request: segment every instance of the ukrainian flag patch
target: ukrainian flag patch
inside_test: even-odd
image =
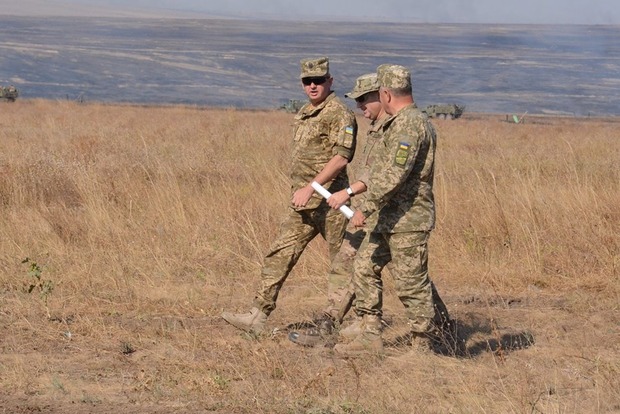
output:
[[[394,161],[396,165],[403,167],[406,165],[410,152],[410,148],[411,148],[410,144],[405,142],[400,142],[399,145],[398,149],[396,153]]]
[[[345,133],[348,134],[353,135],[353,128],[352,126],[348,126],[346,127],[345,128]]]

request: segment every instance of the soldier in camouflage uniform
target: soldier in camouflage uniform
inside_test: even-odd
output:
[[[334,258],[341,245],[348,220],[337,210],[332,210],[323,198],[314,192],[311,184],[314,180],[333,193],[347,188],[349,182],[345,166],[352,160],[356,145],[357,123],[354,115],[331,89],[333,79],[329,72],[329,60],[325,57],[313,59],[302,59],[301,64],[301,81],[309,102],[303,106],[295,117],[295,126],[291,165],[291,206],[281,225],[279,235],[272,245],[265,259],[261,273],[261,284],[255,296],[253,306],[249,313],[239,314],[224,312],[221,316],[229,323],[242,330],[259,333],[264,330],[267,317],[275,308],[279,292],[289,274],[310,241],[320,233],[327,242],[330,258]],[[323,312],[328,320],[340,322],[347,310],[340,309],[347,301],[331,296]],[[328,279],[329,293],[343,291],[330,286],[345,286],[350,278],[350,273],[339,273],[339,269],[332,267]]]
[[[378,151],[374,150],[382,145],[381,133],[383,129],[383,124],[389,117],[383,108],[379,100],[379,85],[376,73],[368,73],[357,78],[353,90],[344,96],[354,99],[358,108],[362,111],[364,117],[371,121],[364,144],[361,156],[356,156],[351,166],[354,174],[352,184],[346,189],[333,194],[327,202],[333,209],[338,209],[350,201],[355,210],[359,209],[364,203],[363,193],[367,190],[366,182],[368,182],[371,167]],[[338,274],[347,273],[352,275],[354,258],[366,234],[366,230],[349,223],[341,248],[332,263]],[[292,342],[305,346],[313,346],[321,342],[321,339],[332,332],[333,326],[320,325],[301,331],[294,331],[289,333],[289,338]],[[433,284],[432,286],[433,301],[436,319],[433,323],[439,327],[446,325],[449,320],[449,315],[446,307]],[[338,286],[334,284],[329,287],[339,288],[339,292],[334,292],[330,297],[341,298],[350,304],[355,297],[352,278],[347,286]],[[362,318],[358,317],[347,327],[339,330],[340,335],[349,339],[353,339],[362,332]],[[339,309],[348,310],[348,306],[339,306]],[[356,195],[360,197],[352,198]]]
[[[388,117],[379,101],[378,92],[379,88],[376,73],[370,73],[358,77],[353,90],[345,95],[345,97],[355,99],[357,107],[362,110],[365,117],[371,121],[361,157],[356,155],[354,172],[358,171],[356,179],[348,188],[333,193],[327,202],[336,211],[342,206],[352,202],[354,209],[361,204],[361,198],[353,199],[354,195],[366,192],[366,178],[372,164],[373,154],[372,150],[378,142],[382,123]],[[354,257],[365,235],[365,231],[349,224],[340,249],[332,262],[334,273],[340,275],[345,274],[350,276],[345,279],[341,279],[329,285],[333,291],[328,292],[328,297],[333,300],[340,311],[339,320],[342,320],[350,308],[354,297],[354,291],[351,277]],[[331,333],[336,326],[327,322],[303,331],[294,331],[289,333],[289,338],[292,342],[306,346],[313,346],[320,342],[322,337]],[[351,329],[339,330],[345,336],[350,335]],[[353,326],[354,334],[357,327]]]
[[[399,298],[405,307],[412,333],[414,346],[429,346],[428,338],[435,315],[432,284],[428,274],[428,262],[427,243],[435,222],[435,210],[433,193],[434,157],[436,142],[436,133],[426,116],[419,111],[413,99],[410,73],[406,68],[396,65],[382,65],[376,70],[380,86],[379,96],[384,109],[390,116],[382,125],[382,140],[366,183],[367,191],[363,205],[356,211],[350,222],[356,226],[366,226],[367,233],[355,258],[353,276],[356,298],[355,304],[356,314],[363,316],[362,331],[350,344],[338,344],[333,350],[344,355],[372,352],[383,353],[383,345],[381,336],[382,290],[381,271],[387,265],[395,281],[395,287]]]

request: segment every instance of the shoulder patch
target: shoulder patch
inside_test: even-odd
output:
[[[406,165],[410,152],[411,145],[408,143],[404,142],[400,142],[399,145],[398,149],[395,156],[394,163],[399,166],[403,167]]]
[[[342,135],[339,141],[339,145],[341,145],[348,149],[349,149],[353,148],[354,144],[355,136],[354,137],[355,131],[355,130],[353,126],[346,126],[344,131],[344,135]]]

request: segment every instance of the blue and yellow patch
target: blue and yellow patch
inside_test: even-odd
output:
[[[355,136],[355,130],[353,126],[346,126],[345,129],[344,134],[340,139],[341,143],[345,148],[350,149],[353,147]]]
[[[394,163],[399,166],[404,167],[406,164],[410,153],[411,145],[408,143],[404,142],[400,142],[395,156]]]

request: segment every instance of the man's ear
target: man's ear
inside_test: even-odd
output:
[[[383,89],[379,92],[382,94],[381,100],[386,103],[388,104],[390,103],[392,99],[392,95],[388,89]]]

